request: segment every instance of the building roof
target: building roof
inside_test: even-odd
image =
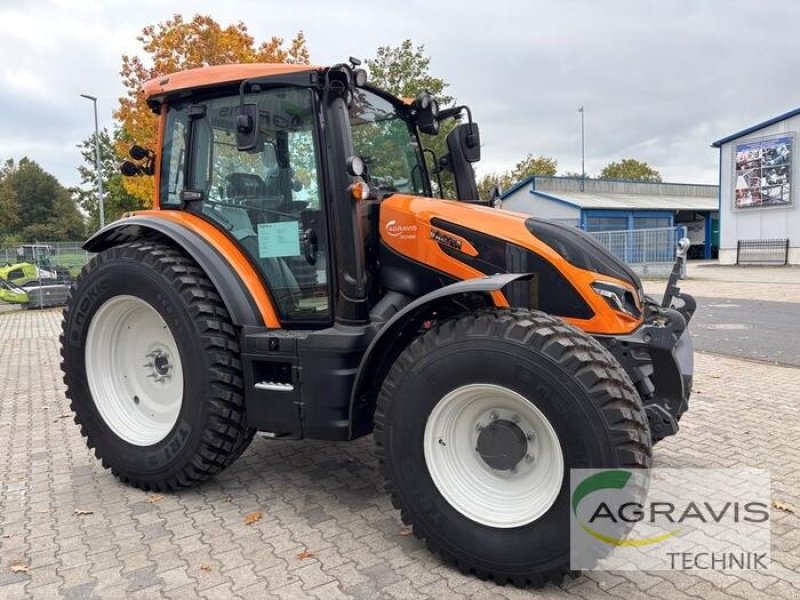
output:
[[[800,108],[796,108],[777,116],[725,137],[718,140],[712,143],[712,147],[719,147],[726,143],[745,136],[779,122],[800,114]]]
[[[566,204],[579,209],[630,210],[686,210],[713,211],[718,209],[718,185],[637,182],[613,180],[601,180],[564,177],[548,177],[536,176],[527,179],[512,187],[502,197],[506,199],[529,184],[528,193],[541,198]]]
[[[142,87],[147,98],[158,95],[167,94],[185,89],[218,85],[226,83],[236,83],[248,79],[280,75],[304,71],[319,70],[320,67],[302,64],[264,63],[254,63],[250,64],[230,64],[202,67],[166,75],[149,80]]]
[[[630,210],[682,210],[713,211],[718,209],[718,197],[688,196],[646,196],[638,194],[625,194],[613,193],[603,194],[574,192],[570,193],[558,192],[557,195],[551,192],[542,192],[531,190],[532,195],[551,200],[559,201],[581,209]]]

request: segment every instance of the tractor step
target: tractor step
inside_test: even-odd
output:
[[[274,382],[262,381],[264,382],[255,383],[254,388],[261,390],[275,391],[282,392],[291,392],[295,390],[294,385],[290,383],[286,383]]]

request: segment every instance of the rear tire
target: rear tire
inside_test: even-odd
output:
[[[376,405],[375,438],[389,493],[403,520],[436,553],[463,572],[522,587],[558,583],[569,570],[569,470],[575,468],[648,468],[651,461],[650,434],[642,404],[628,376],[610,354],[589,336],[549,315],[523,310],[500,310],[460,316],[443,322],[416,338],[399,356],[385,380]],[[506,446],[491,445],[502,438]]]
[[[61,354],[66,392],[84,437],[104,466],[124,482],[146,490],[170,491],[195,485],[222,471],[244,451],[256,431],[246,425],[238,336],[220,296],[202,270],[181,251],[164,243],[139,241],[115,246],[95,256],[72,287],[64,313]]]

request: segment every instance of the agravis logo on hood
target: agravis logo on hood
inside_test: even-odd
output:
[[[391,220],[386,223],[385,228],[387,234],[392,237],[398,237],[401,239],[412,239],[416,238],[417,232],[417,224],[400,224],[395,220]]]

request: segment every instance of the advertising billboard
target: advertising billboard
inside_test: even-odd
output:
[[[741,143],[735,146],[734,205],[736,209],[788,206],[792,204],[791,188],[793,140],[793,135],[782,135],[774,137]]]

